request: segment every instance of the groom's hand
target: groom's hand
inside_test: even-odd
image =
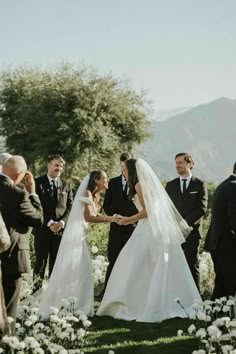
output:
[[[130,224],[130,218],[128,217],[123,217],[119,218],[119,222],[118,220],[119,225],[126,225]]]

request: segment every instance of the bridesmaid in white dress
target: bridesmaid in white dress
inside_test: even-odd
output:
[[[72,296],[78,299],[74,306],[74,311],[81,311],[86,315],[93,315],[94,294],[93,274],[90,252],[87,241],[88,229],[88,222],[113,222],[118,221],[117,217],[109,216],[103,216],[99,215],[100,208],[99,204],[100,192],[108,188],[108,179],[105,171],[93,171],[90,175],[84,178],[77,192],[62,239],[54,267],[46,291],[43,293],[40,301],[39,312],[45,320],[50,314],[50,307],[52,306],[60,308],[62,305],[62,299],[67,299]]]
[[[149,165],[141,159],[136,160],[132,159],[126,161],[126,167],[123,172],[129,184],[129,197],[133,198],[140,213],[129,217],[122,217],[119,223],[123,225],[138,222],[138,224],[129,240],[121,252],[116,262],[108,282],[104,296],[97,312],[98,316],[111,316],[115,318],[127,320],[134,320],[142,322],[159,322],[166,319],[176,317],[187,317],[186,313],[174,299],[179,298],[186,310],[190,314],[195,311],[190,307],[196,299],[201,301],[200,295],[191,274],[183,252],[181,246],[191,229],[177,211],[158,178]]]

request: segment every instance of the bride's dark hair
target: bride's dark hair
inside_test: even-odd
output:
[[[129,159],[125,161],[126,166],[128,171],[128,176],[129,194],[129,199],[132,199],[136,193],[135,188],[136,183],[137,185],[138,179],[136,167],[136,159]]]
[[[90,174],[90,178],[88,183],[87,190],[88,190],[92,193],[92,197],[95,204],[98,212],[99,212],[101,208],[100,203],[100,198],[99,194],[96,193],[97,190],[96,181],[97,180],[101,179],[103,171],[101,170],[95,170],[97,171],[92,171]]]
[[[93,196],[96,192],[97,187],[96,184],[96,180],[99,180],[102,176],[103,171],[101,170],[95,170],[90,173],[90,178],[88,183],[88,187],[87,188],[92,194]]]

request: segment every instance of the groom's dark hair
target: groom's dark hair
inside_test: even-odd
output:
[[[133,155],[131,152],[123,152],[120,156],[120,161],[124,162],[125,161],[129,159],[133,159],[134,156]]]
[[[182,156],[183,156],[185,161],[190,164],[190,169],[192,169],[194,164],[194,161],[191,155],[185,152],[181,152],[181,153],[176,154],[175,159],[175,161],[177,157]]]

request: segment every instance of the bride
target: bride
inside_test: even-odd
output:
[[[97,312],[98,316],[108,315],[118,319],[133,320],[144,322],[159,322],[166,319],[176,317],[187,317],[186,313],[174,299],[179,298],[186,311],[190,314],[195,311],[190,307],[195,299],[202,301],[193,279],[181,247],[191,229],[177,211],[158,178],[149,165],[141,159],[131,159],[126,161],[123,172],[129,185],[129,197],[133,199],[139,211],[136,215],[120,218],[119,224],[124,225],[139,222],[128,242],[122,250],[116,262],[110,277],[101,303]]]
[[[108,188],[108,179],[105,171],[93,171],[90,175],[84,178],[77,192],[66,226],[62,239],[56,260],[46,291],[42,293],[39,308],[39,312],[44,319],[49,317],[51,306],[61,308],[62,304],[62,299],[68,299],[69,297],[78,298],[74,304],[74,310],[80,310],[86,315],[93,315],[94,292],[92,263],[89,248],[87,241],[88,227],[88,222],[117,222],[119,218],[111,216],[103,216],[99,215],[100,208],[99,204],[100,192]]]

